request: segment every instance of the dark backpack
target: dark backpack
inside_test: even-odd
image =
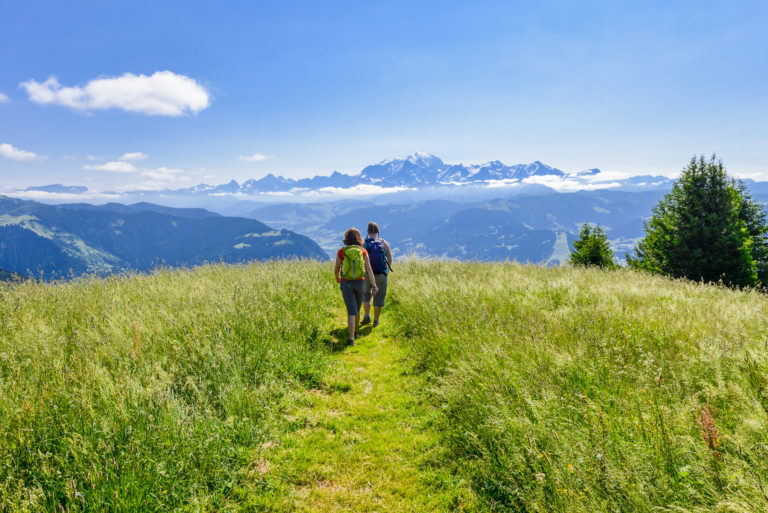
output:
[[[388,264],[386,253],[386,250],[380,238],[366,238],[364,246],[368,253],[371,267],[374,274],[387,274]]]

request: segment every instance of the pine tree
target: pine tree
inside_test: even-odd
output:
[[[574,250],[570,256],[569,262],[573,265],[590,266],[596,266],[611,269],[616,267],[613,253],[608,242],[607,236],[602,228],[598,226],[594,228],[585,223],[582,227],[577,240],[573,242]]]
[[[633,267],[667,275],[708,282],[721,281],[727,285],[756,286],[768,277],[768,249],[766,217],[762,207],[752,200],[743,183],[728,176],[722,163],[713,155],[709,162],[702,157],[692,159],[672,188],[653,210],[653,217],[645,223],[646,235],[638,244],[635,258],[628,258],[629,264]]]

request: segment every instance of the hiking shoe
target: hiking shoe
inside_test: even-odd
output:
[[[348,339],[347,344],[349,346],[354,346],[355,341],[353,340],[355,339]]]
[[[366,314],[363,318],[360,324],[363,325],[365,325],[371,322],[370,315]]]
[[[372,328],[373,326],[374,328],[378,326],[379,326],[379,319],[375,319],[373,322]]]

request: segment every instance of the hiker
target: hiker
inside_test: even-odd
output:
[[[366,288],[366,277],[370,283],[370,287],[375,295],[378,291],[369,259],[368,252],[362,247],[363,239],[359,229],[351,228],[344,233],[343,246],[337,253],[334,274],[336,279],[339,284],[347,311],[349,332],[348,345],[353,346],[355,338],[359,336],[361,306]]]
[[[385,300],[387,291],[388,273],[391,269],[392,255],[390,248],[387,242],[380,238],[380,233],[378,224],[374,222],[369,222],[367,230],[367,235],[363,246],[369,255],[369,259],[374,276],[376,288],[367,286],[363,302],[365,314],[361,324],[365,325],[371,322],[370,316],[371,302],[373,296],[374,315],[373,327],[378,327],[381,310],[385,305]]]

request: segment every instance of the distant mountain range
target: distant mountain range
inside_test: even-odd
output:
[[[269,174],[259,179],[251,179],[241,183],[234,180],[218,185],[200,184],[192,187],[159,191],[103,192],[99,194],[117,197],[148,197],[154,200],[154,196],[169,198],[198,197],[218,198],[229,197],[251,197],[263,199],[271,195],[291,193],[298,198],[323,192],[329,194],[357,193],[367,195],[413,190],[439,189],[438,197],[450,190],[459,195],[469,193],[470,189],[484,188],[490,190],[506,187],[519,193],[583,190],[610,188],[620,190],[657,190],[669,187],[671,180],[667,177],[649,175],[615,179],[596,169],[567,173],[538,161],[528,164],[507,165],[497,160],[473,165],[447,163],[435,155],[423,153],[415,153],[403,158],[389,159],[366,167],[354,176],[335,171],[329,176],[320,175],[309,178],[295,179]],[[34,193],[45,193],[54,199],[56,195],[87,195],[93,192],[80,185],[51,184],[26,188],[13,194],[33,199]]]
[[[327,188],[353,188],[361,186],[374,186],[385,189],[392,188],[454,187],[470,185],[550,184],[557,186],[558,182],[568,182],[571,187],[583,186],[588,188],[596,186],[660,188],[671,182],[668,178],[661,176],[638,176],[617,181],[602,177],[599,168],[569,174],[538,161],[528,164],[507,165],[497,160],[478,165],[450,164],[431,154],[415,153],[403,159],[390,159],[365,167],[358,175],[348,175],[336,172],[328,176],[318,176],[296,180],[270,174],[260,179],[252,179],[240,184],[236,181],[216,186],[201,185],[175,191],[190,193],[221,193],[251,195],[262,193],[315,191]]]
[[[567,173],[538,161],[510,166],[496,160],[478,165],[450,164],[431,154],[415,153],[404,158],[390,159],[365,167],[356,176],[339,173],[296,180],[270,174],[260,179],[161,191],[140,191],[108,194],[123,201],[144,201],[128,206],[116,203],[98,206],[82,203],[53,206],[0,198],[0,267],[23,273],[40,269],[61,273],[71,268],[76,272],[112,272],[125,269],[146,269],[163,261],[173,265],[197,264],[207,260],[237,261],[285,256],[326,257],[338,249],[343,231],[353,225],[363,230],[368,221],[378,221],[397,258],[410,255],[441,258],[483,260],[513,260],[552,264],[565,262],[582,222],[603,226],[619,259],[632,250],[644,231],[643,222],[674,180],[652,175],[618,178],[596,169]],[[17,191],[17,196],[55,201],[105,201],[83,186],[54,184]],[[757,201],[768,204],[768,182],[744,181]],[[205,208],[172,208],[166,205]]]
[[[0,196],[0,268],[13,272],[49,278],[88,273],[111,273],[132,270],[148,270],[157,265],[182,266],[222,261],[230,263],[283,257],[328,258],[319,246],[309,238],[286,230],[275,230],[256,220],[239,217],[228,217],[201,209],[179,209],[144,203],[127,206],[113,203],[99,206],[84,204],[50,205]]]

